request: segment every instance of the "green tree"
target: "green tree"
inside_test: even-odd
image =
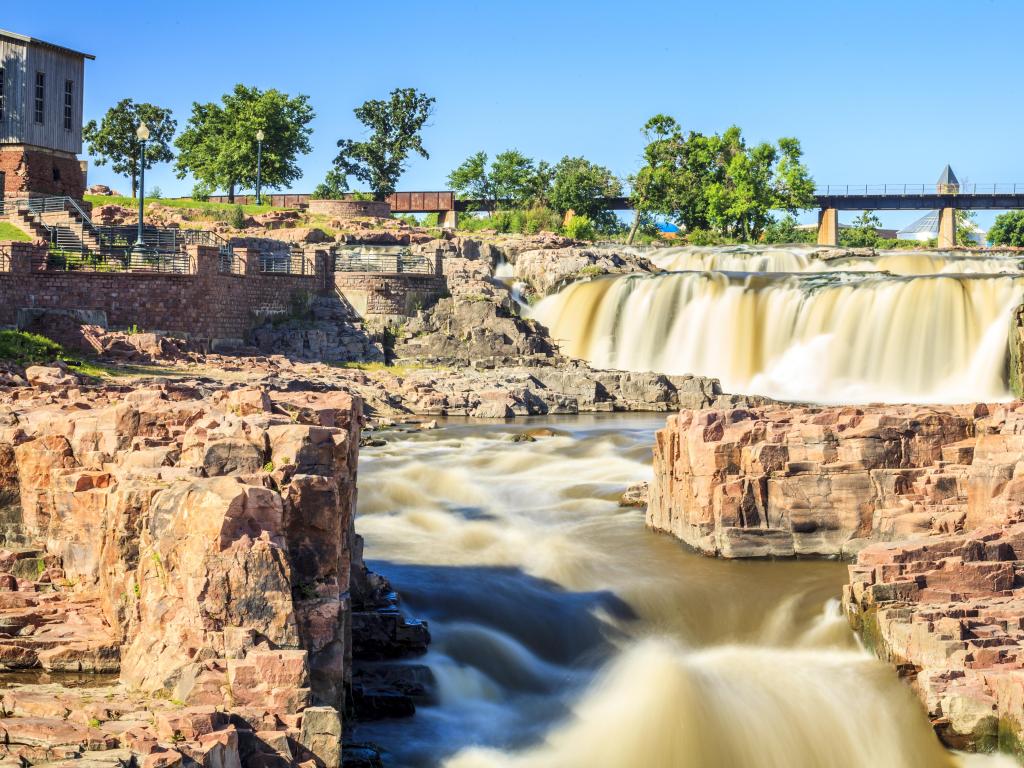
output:
[[[132,198],[136,197],[139,171],[139,141],[136,132],[141,122],[145,122],[150,130],[150,137],[146,145],[144,168],[148,169],[158,162],[169,162],[175,158],[170,145],[178,123],[173,119],[171,110],[148,103],[136,103],[130,99],[123,99],[107,111],[98,126],[94,119],[83,126],[82,136],[90,155],[97,158],[95,164],[101,166],[109,162],[114,173],[130,178]]]
[[[482,208],[492,212],[502,205],[514,209],[522,209],[533,200],[538,184],[538,169],[533,160],[527,157],[517,150],[513,149],[497,154],[488,168],[488,155],[482,151],[473,154],[448,175],[448,184],[464,199],[480,201]]]
[[[622,185],[619,179],[608,169],[581,157],[565,156],[554,166],[550,194],[550,204],[563,216],[570,210],[580,216],[586,217],[598,232],[612,232],[619,229],[618,219],[608,205],[607,198],[622,196]]]
[[[852,223],[851,227],[840,231],[840,244],[850,247],[873,247],[878,244],[879,237],[876,230],[881,227],[881,220],[871,211],[863,211]]]
[[[977,229],[976,215],[974,211],[963,209],[956,209],[955,214],[955,238],[957,246],[966,247],[975,247],[979,244],[971,237]]]
[[[1024,211],[1017,210],[1001,214],[995,220],[992,226],[988,231],[987,238],[990,244],[1015,247],[1024,247]]]
[[[633,205],[640,214],[665,216],[687,231],[716,230],[721,236],[756,241],[772,222],[771,211],[780,210],[791,214],[814,205],[813,182],[802,160],[802,151],[798,139],[785,137],[774,144],[763,142],[751,147],[747,145],[739,128],[733,125],[722,134],[706,135],[692,131],[685,135],[674,117],[659,114],[648,120],[643,129],[647,143],[644,150],[644,165],[631,179]]]
[[[398,180],[404,171],[409,154],[415,153],[426,159],[430,157],[422,143],[421,132],[432,112],[435,99],[412,88],[393,89],[388,100],[369,100],[354,110],[355,116],[372,132],[366,141],[342,139],[337,142],[339,152],[334,161],[334,168],[346,177],[352,176],[368,185],[377,200],[384,200],[395,191]]]
[[[461,164],[449,174],[447,180],[449,185],[461,198],[481,202],[484,208],[492,209],[495,198],[491,176],[488,167],[488,156],[486,152],[480,151],[470,156]]]
[[[309,139],[312,132],[308,125],[315,115],[306,95],[292,97],[275,89],[263,90],[238,84],[231,93],[225,94],[219,103],[193,104],[191,116],[185,129],[175,142],[179,152],[176,168],[178,179],[190,174],[197,179],[196,194],[203,197],[216,189],[225,189],[232,203],[237,188],[254,189],[257,175],[257,131],[264,131],[261,164],[261,181],[264,186],[274,188],[284,187],[302,176],[296,158],[311,151]]]
[[[348,186],[346,177],[336,169],[332,168],[326,173],[325,180],[316,187],[311,195],[311,199],[330,199],[332,200],[341,199],[348,190]]]
[[[764,230],[763,241],[767,243],[774,244],[811,243],[816,242],[817,232],[813,229],[798,229],[797,219],[791,214],[787,214],[780,219],[773,219]]]

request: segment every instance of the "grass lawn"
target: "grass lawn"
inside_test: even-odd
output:
[[[17,227],[7,222],[0,222],[0,241],[30,241],[31,237],[26,233]]]
[[[146,198],[145,203],[147,208],[154,203],[173,208],[192,208],[214,213],[228,214],[238,205],[234,204],[202,201],[188,199]],[[130,197],[120,196],[108,196],[86,195],[85,200],[95,205],[113,204],[136,209],[138,204],[137,200]],[[272,211],[274,207],[268,204],[260,205],[251,204],[241,206],[245,213],[250,214]]]

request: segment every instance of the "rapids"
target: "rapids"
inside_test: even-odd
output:
[[[1010,316],[1024,296],[1024,278],[1018,257],[998,254],[983,257],[927,252],[885,252],[873,257],[822,258],[822,252],[809,248],[780,249],[740,247],[666,249],[654,252],[653,261],[667,272],[652,275],[636,274],[575,282],[532,308],[532,316],[548,327],[564,352],[605,368],[718,377],[726,391],[768,395],[779,399],[831,403],[884,402],[961,402],[1008,400],[1007,357]]]
[[[997,757],[958,758],[942,749],[916,699],[891,668],[861,650],[837,607],[846,565],[819,561],[721,561],[692,554],[673,539],[646,530],[641,510],[619,508],[617,498],[627,484],[650,479],[652,436],[664,417],[604,415],[547,420],[556,435],[515,443],[511,436],[539,423],[475,425],[447,421],[439,430],[387,435],[388,445],[362,451],[357,529],[365,538],[369,565],[390,578],[411,614],[429,620],[434,643],[425,658],[438,682],[438,700],[409,719],[358,724],[354,738],[382,745],[388,766],[445,766],[449,768],[726,768],[933,767],[1014,765]]]

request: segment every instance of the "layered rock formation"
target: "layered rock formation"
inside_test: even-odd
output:
[[[807,555],[857,555],[842,597],[845,611],[867,646],[907,676],[927,709],[940,738],[951,747],[984,751],[998,748],[1024,758],[1024,508],[1024,403],[990,406],[890,406],[827,408],[768,406],[762,408],[686,411],[672,417],[658,434],[647,518],[650,526],[671,533],[705,553],[728,557]]]
[[[307,392],[307,407],[288,415],[260,388],[213,389],[163,382],[146,386],[85,388],[69,385],[66,372],[62,381],[0,390],[0,476],[4,549],[0,550],[0,669],[41,670],[52,677],[48,685],[10,684],[5,695],[0,756],[30,764],[84,757],[96,764],[127,764],[133,759],[152,767],[195,762],[207,765],[339,765],[343,713],[351,680],[351,594],[372,592],[370,586],[352,586],[353,577],[365,581],[352,523],[362,404],[357,398],[338,392],[319,403]],[[73,690],[56,685],[65,672],[119,674]]]
[[[1003,749],[1024,760],[1024,580],[1024,477],[1024,414],[1019,403],[993,408],[990,414],[977,419],[970,454],[962,454],[965,477],[963,499],[956,512],[963,521],[963,532],[912,538],[904,542],[872,545],[860,552],[856,564],[850,566],[850,583],[844,590],[843,603],[853,625],[872,649],[910,677],[941,738],[952,747],[982,750]]]
[[[686,411],[669,417],[667,426],[657,434],[647,523],[653,528],[671,533],[704,553],[732,557],[852,554],[871,540],[890,540],[933,531],[962,529],[966,515],[966,495],[975,435],[975,418],[988,412],[985,406],[915,406],[827,408],[768,406],[750,409]]]

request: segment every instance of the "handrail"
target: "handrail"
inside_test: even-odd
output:
[[[891,196],[950,195],[967,196],[990,195],[1024,195],[1024,183],[944,184],[934,183],[930,184],[899,184],[825,185],[815,188],[815,196],[865,196],[874,195]]]

